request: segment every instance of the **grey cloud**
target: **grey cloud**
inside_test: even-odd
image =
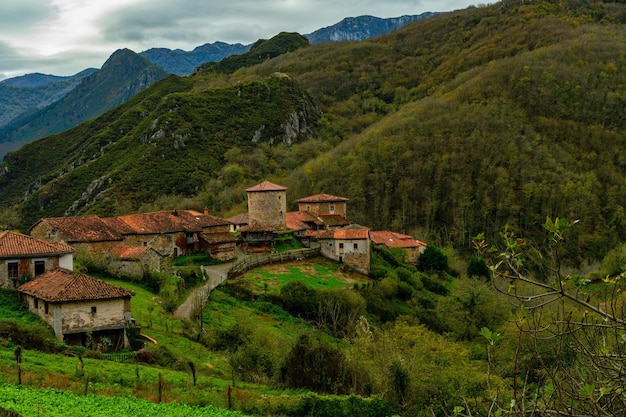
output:
[[[52,13],[46,0],[21,0],[19,1],[8,1],[0,2],[0,33],[6,33],[18,31],[26,31],[33,25],[47,17]]]

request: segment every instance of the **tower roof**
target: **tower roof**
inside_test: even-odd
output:
[[[250,188],[246,189],[246,192],[254,192],[275,191],[286,191],[287,189],[286,187],[272,183],[268,181],[263,181],[263,182],[254,186]]]

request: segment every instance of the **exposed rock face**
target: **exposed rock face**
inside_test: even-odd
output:
[[[386,19],[370,16],[349,17],[334,25],[320,29],[306,36],[312,44],[333,41],[357,41],[385,34],[400,28],[408,23],[430,17],[435,13],[428,12],[418,15],[407,15],[394,18],[386,18]]]

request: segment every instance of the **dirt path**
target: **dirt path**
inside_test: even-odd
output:
[[[207,282],[202,286],[194,289],[174,313],[173,316],[178,319],[187,318],[191,318],[191,315],[195,300],[200,296],[211,291],[227,278],[227,273],[233,263],[227,263],[225,264],[202,267],[205,272],[208,276]]]

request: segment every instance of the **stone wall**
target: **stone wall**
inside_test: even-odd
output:
[[[254,224],[278,230],[286,229],[286,191],[265,191],[263,192],[248,192],[248,199],[249,224]]]

